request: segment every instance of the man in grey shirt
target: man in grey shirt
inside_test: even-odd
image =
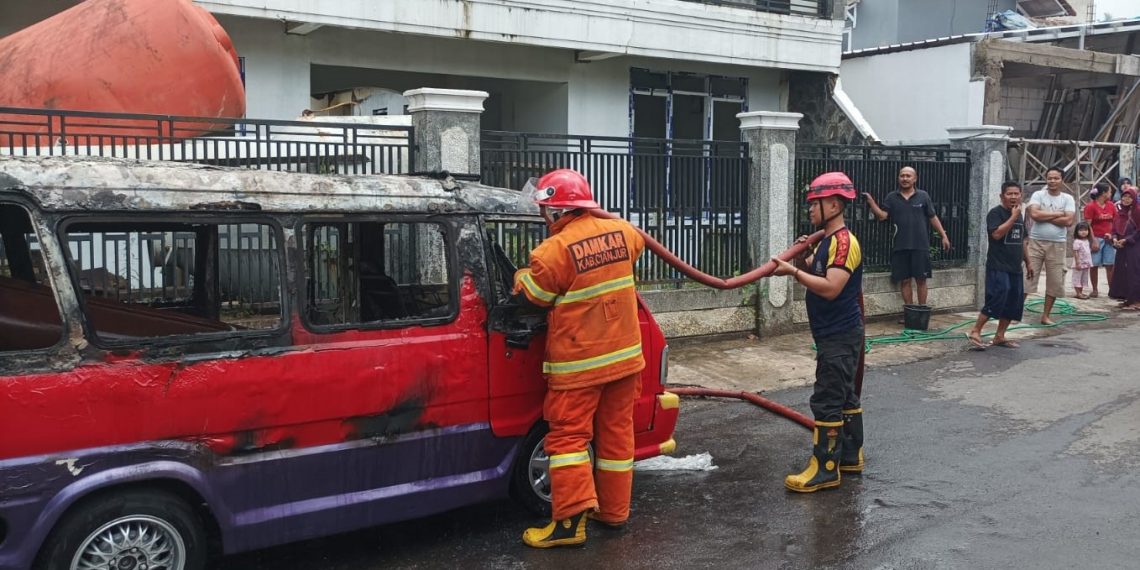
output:
[[[1046,325],[1054,324],[1051,313],[1056,297],[1064,297],[1063,271],[1066,254],[1067,228],[1075,223],[1076,207],[1074,198],[1064,190],[1063,171],[1058,168],[1050,168],[1046,174],[1046,189],[1035,192],[1029,202],[1026,210],[1029,227],[1028,239],[1025,243],[1025,255],[1027,266],[1025,289],[1026,296],[1037,291],[1042,268],[1046,274],[1045,299],[1040,323]]]

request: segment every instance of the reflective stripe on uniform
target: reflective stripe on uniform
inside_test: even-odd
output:
[[[543,301],[552,302],[557,298],[556,294],[545,290],[538,286],[529,272],[526,272],[521,275],[519,279],[522,284],[532,296]]]
[[[625,460],[611,460],[598,458],[595,465],[598,470],[621,472],[629,471],[633,469],[634,460],[632,457]]]
[[[596,369],[639,356],[642,351],[641,342],[630,347],[606,354],[581,360],[564,362],[543,362],[543,372],[549,374],[568,374],[582,372]]]
[[[623,277],[603,282],[592,286],[570,291],[557,300],[554,304],[561,304],[582,301],[627,288],[633,288],[635,285],[633,275]]]
[[[552,469],[590,463],[590,458],[587,451],[583,451],[554,455],[549,458],[549,468]]]

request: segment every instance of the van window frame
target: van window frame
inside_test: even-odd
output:
[[[441,326],[457,321],[461,309],[460,286],[464,272],[459,259],[457,245],[458,231],[453,217],[425,214],[383,214],[379,215],[362,212],[339,215],[331,214],[314,214],[298,216],[294,232],[299,236],[295,262],[298,269],[294,286],[297,293],[297,313],[306,330],[315,334],[330,334],[357,331],[394,330],[418,326],[422,327]],[[307,291],[309,276],[307,261],[310,244],[306,226],[320,225],[352,224],[354,223],[375,223],[432,224],[442,228],[446,245],[449,305],[451,309],[447,315],[439,317],[394,319],[341,324],[323,325],[313,323],[309,317],[309,301]]]
[[[495,265],[493,244],[491,239],[486,236],[486,226],[490,223],[533,223],[546,226],[545,220],[541,216],[519,215],[485,215],[480,217],[479,222],[481,237],[485,244],[485,254],[489,270],[494,274],[489,277],[493,287],[492,302],[500,306],[520,306],[520,303],[512,298],[511,290],[501,291],[503,286],[493,275],[497,275],[498,270]],[[549,238],[549,228],[547,228],[547,238]],[[520,266],[516,269],[522,269],[527,266]]]
[[[64,363],[60,359],[66,359],[68,353],[74,353],[74,348],[69,344],[72,316],[66,308],[68,304],[59,287],[62,283],[53,282],[52,274],[59,276],[48,260],[44,259],[45,269],[49,276],[46,284],[51,291],[61,323],[60,336],[56,343],[50,346],[31,349],[7,351],[1,352],[0,376],[17,376],[58,369],[62,366],[70,367],[71,363]],[[0,204],[17,206],[26,212],[33,231],[42,248],[45,240],[58,239],[53,234],[41,235],[39,222],[49,221],[34,202],[19,194],[14,194],[0,187]]]
[[[56,237],[69,267],[66,270],[82,320],[84,338],[95,347],[105,350],[121,350],[125,348],[185,348],[185,352],[209,352],[220,343],[240,341],[272,340],[289,334],[292,309],[290,299],[285,236],[280,220],[271,215],[265,214],[206,211],[200,212],[170,211],[157,210],[137,213],[107,212],[61,213],[56,225]],[[280,304],[278,325],[270,329],[250,329],[183,335],[140,337],[123,340],[112,340],[101,337],[90,323],[85,296],[81,292],[80,277],[69,247],[65,247],[69,227],[82,223],[95,224],[112,224],[116,223],[147,224],[197,223],[222,225],[255,224],[268,226],[275,239],[279,270],[278,279]]]

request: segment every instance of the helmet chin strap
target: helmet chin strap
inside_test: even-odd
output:
[[[541,206],[541,214],[549,226],[553,226],[558,220],[566,214],[570,210],[563,208],[554,208],[546,206]]]
[[[820,214],[821,222],[816,226],[820,228],[825,228],[830,221],[842,215],[843,211],[842,209],[838,212],[830,217],[824,218],[823,211],[823,200],[822,199],[818,200],[813,200],[812,203],[813,206],[818,205],[820,210]]]

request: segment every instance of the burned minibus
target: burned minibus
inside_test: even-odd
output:
[[[512,274],[546,233],[534,205],[520,203],[516,192],[453,180],[402,176],[342,177],[104,158],[0,158],[0,568],[202,568],[212,554],[231,553],[429,515],[469,504],[511,496],[538,514],[550,508],[542,416],[545,314],[511,297]],[[672,452],[679,399],[664,389],[668,346],[644,303],[640,309],[646,367],[635,411],[636,459]]]

